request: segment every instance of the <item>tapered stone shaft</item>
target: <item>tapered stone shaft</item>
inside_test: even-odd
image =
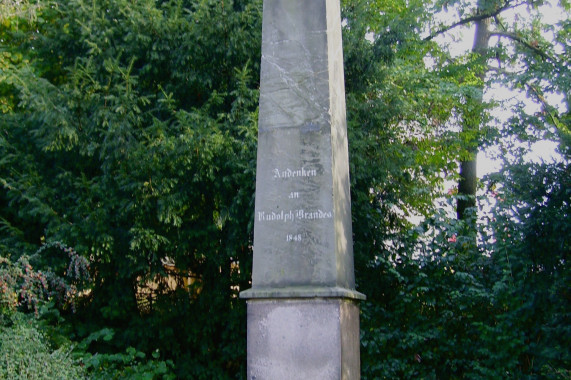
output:
[[[353,259],[343,65],[339,0],[263,0],[262,52],[257,163],[252,288],[241,293],[241,297],[248,299],[248,380],[313,379],[359,379],[359,317],[358,300],[365,298],[355,290]]]

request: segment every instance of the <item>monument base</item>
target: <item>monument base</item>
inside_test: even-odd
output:
[[[288,299],[251,299],[247,301],[248,314],[247,337],[247,380],[283,380],[287,379],[336,380],[352,380],[360,378],[359,331],[359,307],[355,300],[342,298]]]

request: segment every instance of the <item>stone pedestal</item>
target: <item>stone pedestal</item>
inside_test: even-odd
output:
[[[248,380],[313,379],[359,379],[359,345],[358,300],[365,298],[355,290],[353,260],[348,157],[339,0],[264,0],[261,73],[252,288],[240,294],[248,300]]]
[[[289,379],[293,380],[304,379],[318,380],[323,379],[359,379],[359,309],[354,301],[333,298],[329,299],[301,299],[255,300],[248,301],[248,380],[274,379]]]

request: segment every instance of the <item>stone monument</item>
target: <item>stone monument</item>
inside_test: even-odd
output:
[[[257,165],[252,288],[241,293],[241,297],[247,299],[248,314],[247,339],[247,380],[312,379],[358,379],[360,375],[359,342],[359,302],[365,297],[355,290],[350,202],[340,10],[339,0],[263,0],[262,56]]]

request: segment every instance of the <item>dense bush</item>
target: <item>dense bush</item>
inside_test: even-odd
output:
[[[51,347],[48,339],[37,327],[33,319],[20,315],[13,316],[11,326],[0,325],[0,379],[35,379],[39,380],[58,379],[83,379],[85,372],[83,366],[72,356],[72,347],[66,345],[55,349]]]

